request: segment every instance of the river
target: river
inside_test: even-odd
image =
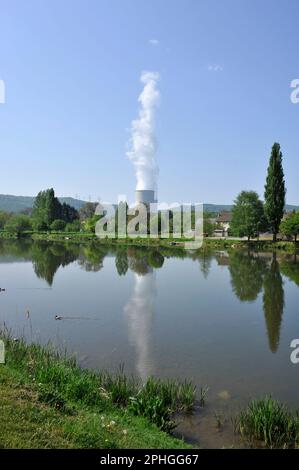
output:
[[[293,409],[298,408],[299,366],[290,361],[290,342],[299,336],[299,262],[294,255],[249,252],[245,251],[187,253],[178,249],[108,248],[102,246],[22,240],[17,241],[1,240],[0,245],[0,287],[6,291],[0,291],[0,324],[11,330],[14,336],[25,336],[28,341],[51,342],[75,355],[82,366],[97,369],[115,370],[123,364],[127,373],[137,375],[145,380],[148,375],[192,380],[197,387],[207,387],[206,407],[197,409],[194,415],[184,419],[180,417],[177,434],[203,447],[227,447],[239,445],[232,431],[231,417],[252,398],[258,398],[269,394],[286,403]]]

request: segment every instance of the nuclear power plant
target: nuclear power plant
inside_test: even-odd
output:
[[[157,201],[155,195],[155,191],[151,190],[136,190],[135,193],[135,199],[136,205],[140,204],[141,203],[145,204],[148,206],[151,204],[157,203]]]

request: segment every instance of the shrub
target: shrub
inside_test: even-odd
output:
[[[65,229],[66,223],[65,221],[60,219],[57,219],[53,221],[50,227],[52,231],[63,231]]]
[[[15,233],[19,234],[26,231],[32,230],[32,223],[30,217],[26,215],[20,214],[16,215],[13,215],[8,221],[5,225],[5,230],[6,230],[11,233]]]
[[[33,219],[32,221],[33,229],[36,231],[44,231],[48,230],[48,225],[43,221],[37,219]]]
[[[7,212],[0,210],[0,230],[2,230],[9,220],[11,216],[12,215]]]
[[[76,220],[71,223],[66,224],[65,229],[68,232],[79,232],[81,229],[81,224],[79,220]]]
[[[84,223],[84,230],[87,232],[95,232],[95,228],[97,223],[100,219],[101,217],[98,215],[93,215],[93,216],[87,219],[86,220]]]

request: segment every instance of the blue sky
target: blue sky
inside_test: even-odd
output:
[[[0,194],[35,195],[40,189],[53,186],[57,194],[115,201],[119,194],[127,194],[132,201],[135,184],[134,168],[126,157],[131,121],[138,116],[137,99],[142,87],[139,78],[143,70],[158,71],[162,77],[159,83],[161,102],[157,115],[156,133],[158,142],[159,199],[165,201],[230,203],[241,189],[255,189],[262,197],[265,175],[272,142],[281,142],[288,191],[287,202],[299,204],[298,184],[299,164],[299,104],[295,105],[290,101],[291,81],[299,77],[298,45],[299,41],[299,2],[295,0],[84,0],[0,0],[1,25],[0,30],[0,77],[6,84],[6,104],[0,104]]]

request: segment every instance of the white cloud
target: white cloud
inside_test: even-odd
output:
[[[149,44],[150,44],[154,46],[158,46],[159,44],[159,40],[157,39],[151,39],[149,40]]]
[[[220,72],[224,70],[224,69],[221,65],[217,64],[211,64],[207,67],[209,71],[218,72]]]

